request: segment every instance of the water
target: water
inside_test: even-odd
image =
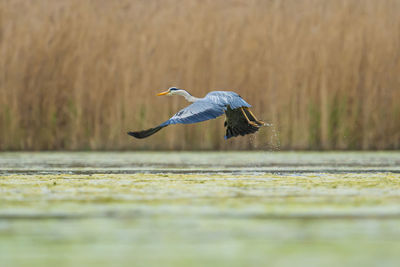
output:
[[[274,151],[278,151],[281,149],[281,145],[279,132],[277,128],[274,124],[268,124],[268,123],[265,125],[271,127],[272,134],[270,138],[271,149],[269,150]]]
[[[336,266],[340,265],[365,266],[397,266],[400,258],[400,152],[299,153],[291,152],[197,152],[173,153],[165,152],[118,153],[0,153],[0,266],[161,266],[237,266],[250,265],[293,266],[293,262],[300,266]]]

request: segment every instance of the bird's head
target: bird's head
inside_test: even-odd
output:
[[[167,90],[167,91],[157,94],[157,96],[168,95],[168,96],[175,95],[183,95],[183,96],[187,94],[191,95],[185,90],[174,87],[172,87]]]

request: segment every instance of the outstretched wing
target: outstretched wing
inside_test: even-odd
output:
[[[232,109],[236,109],[242,107],[251,107],[244,99],[240,97],[237,93],[229,91],[215,91],[208,93],[206,97],[204,98],[211,102],[217,103],[224,106],[224,111],[228,106]]]
[[[195,123],[217,118],[218,117],[224,114],[225,106],[223,105],[208,101],[207,99],[203,99],[197,101],[185,108],[181,110],[168,120],[159,126],[166,126],[172,124],[179,124],[177,123],[188,124]]]
[[[145,138],[154,134],[163,128],[169,125],[174,124],[189,124],[214,119],[224,114],[225,109],[224,105],[220,105],[206,100],[206,99],[197,101],[185,108],[181,110],[168,120],[156,127],[141,131],[135,132],[128,132],[128,134],[132,136],[140,139]]]
[[[250,112],[243,108],[231,109],[229,106],[226,111],[226,119],[225,126],[227,127],[226,132],[225,139],[229,139],[229,138],[238,136],[239,135],[243,136],[249,134],[257,132],[262,125],[262,124],[253,117]],[[255,123],[250,124],[248,119]],[[247,120],[245,116],[247,116]]]
[[[154,134],[166,126],[156,126],[158,127],[151,128],[146,130],[134,132],[128,132],[128,134],[136,138],[140,139],[145,138]]]

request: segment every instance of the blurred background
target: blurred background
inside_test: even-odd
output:
[[[54,150],[153,149],[172,150],[197,149],[201,150],[224,149],[327,149],[365,150],[376,149],[400,149],[400,0],[193,0],[189,1],[169,0],[121,0],[115,1],[95,0],[1,0],[0,5],[0,150]],[[166,129],[146,140],[134,140],[125,133],[130,130],[146,129],[157,125],[188,104],[182,97],[155,97],[156,93],[163,91],[172,85],[185,89],[200,98],[213,89],[235,91],[253,106],[254,113],[261,119],[275,126],[260,130],[256,135],[224,141],[223,118],[195,125],[177,125]]]

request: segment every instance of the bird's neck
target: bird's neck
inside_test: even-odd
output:
[[[190,102],[195,102],[200,99],[198,98],[193,96],[187,92],[185,91],[180,91],[179,94],[183,96],[183,98],[184,96],[186,100]]]

